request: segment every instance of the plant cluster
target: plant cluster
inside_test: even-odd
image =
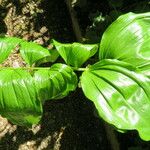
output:
[[[68,95],[70,91],[74,91],[76,88],[79,82],[85,96],[94,103],[100,117],[104,119],[107,122],[115,126],[119,131],[123,132],[127,130],[137,130],[141,138],[145,140],[150,140],[150,60],[150,32],[149,28],[150,22],[150,13],[136,14],[132,13],[128,13],[121,16],[109,26],[103,35],[100,44],[83,44],[79,43],[65,44],[52,40],[52,43],[55,49],[50,50],[43,47],[32,42],[28,42],[14,37],[0,37],[0,63],[4,62],[17,45],[19,48],[20,54],[27,64],[27,67],[18,68],[2,67],[0,69],[0,114],[8,119],[12,122],[19,125],[27,125],[36,124],[39,122],[42,115],[42,105],[47,100],[60,99]],[[86,68],[81,68],[84,63],[91,57],[95,55],[99,48],[99,61],[94,64],[89,64]],[[51,67],[42,67],[38,66],[46,62],[55,62]],[[58,63],[57,62],[58,55],[62,57],[66,64]],[[83,71],[79,79],[77,78],[76,71]]]

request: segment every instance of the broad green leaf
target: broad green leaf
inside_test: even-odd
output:
[[[150,62],[147,63],[142,66],[137,67],[137,70],[140,70],[138,71],[144,74],[150,78]]]
[[[77,85],[77,77],[76,75],[70,67],[64,64],[55,64],[48,69],[40,69],[34,73],[35,86],[36,86],[38,93],[39,96],[42,102],[42,100],[57,99],[62,98],[68,94],[71,91],[75,90],[75,89]]]
[[[19,125],[25,125],[30,126],[33,124],[37,124],[39,121],[41,117],[42,111],[41,103],[38,98],[38,95],[35,88],[34,82],[32,77],[27,71],[18,69],[1,69],[0,72],[0,114],[8,119],[13,123]]]
[[[81,66],[84,63],[91,57],[95,54],[98,48],[98,45],[96,44],[83,44],[79,43],[67,44],[63,44],[58,42],[54,40],[53,39],[53,43],[60,55],[64,60],[67,64],[73,66],[77,68]]]
[[[81,84],[83,91],[87,98],[93,101],[97,109],[100,116],[106,121],[111,124],[115,126],[120,130],[130,130],[137,129],[142,139],[146,140],[150,140],[150,78],[139,72],[135,70],[135,68],[131,66],[127,63],[116,60],[104,60],[91,66],[82,74],[81,79]]]
[[[43,59],[38,60],[35,62],[35,66],[39,66],[41,64],[45,63],[50,62],[54,63],[57,59],[59,56],[59,54],[57,50],[51,49],[49,51],[51,55],[46,57],[41,58]]]
[[[136,14],[132,13],[128,13],[119,17],[116,21],[112,23],[104,33],[101,40],[100,47],[99,56],[101,60],[104,59],[118,59],[118,60],[130,63],[133,65],[138,66],[143,66],[146,64],[150,62],[150,13]]]
[[[22,40],[14,37],[12,38],[13,37],[8,37],[10,38],[0,36],[0,63],[2,63],[6,58],[7,60],[7,58],[9,55],[21,41]]]
[[[33,42],[28,42],[22,39],[21,39],[14,37],[8,37],[0,36],[0,63],[4,62],[4,60],[6,60],[10,53],[18,46],[18,47],[20,51],[21,55],[27,64],[31,65],[30,66],[34,64],[38,64],[46,62],[55,62],[59,55],[57,51],[55,50],[50,50],[39,45]]]
[[[21,42],[20,45],[20,51],[21,55],[27,64],[28,63],[30,65],[31,65],[42,59],[44,59],[44,58],[50,61],[51,57],[52,59],[50,51],[47,49],[35,43],[31,42],[23,41],[25,42]],[[53,60],[52,61],[53,63]]]

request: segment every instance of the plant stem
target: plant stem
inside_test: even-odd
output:
[[[0,69],[18,69],[31,70],[36,70],[43,69],[41,70],[50,69],[50,67],[16,67],[18,68],[10,67],[0,67]],[[75,71],[84,71],[88,69],[86,68],[80,68],[70,67]]]
[[[82,72],[88,69],[86,68],[80,68],[70,67],[75,71],[82,71]]]

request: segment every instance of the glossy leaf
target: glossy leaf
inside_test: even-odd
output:
[[[1,63],[5,60],[6,60],[10,53],[14,50],[17,45],[20,51],[21,55],[27,64],[32,65],[38,63],[38,64],[46,62],[53,62],[59,57],[58,52],[55,51],[57,50],[53,50],[53,51],[43,47],[33,42],[28,42],[22,39],[21,39],[14,37],[0,37],[0,63]]]
[[[25,42],[20,43],[20,51],[21,55],[25,61],[26,62],[30,65],[31,65],[40,60],[47,57],[51,57],[51,54],[49,50],[45,48],[44,48],[41,46],[37,44],[32,42],[28,42],[24,41]]]
[[[98,48],[98,45],[96,44],[83,44],[79,43],[67,44],[63,44],[58,42],[54,40],[53,39],[53,43],[60,55],[64,60],[67,64],[73,66],[77,68],[81,66],[84,63],[92,56],[95,54]]]
[[[0,114],[5,117],[13,123],[19,125],[25,125],[30,126],[33,124],[37,124],[39,121],[41,117],[42,111],[41,102],[39,101],[37,93],[35,88],[33,79],[32,77],[27,71],[18,69],[2,69],[0,72]]]
[[[10,37],[9,38],[5,37],[0,37],[0,63],[1,63],[6,59],[7,59],[10,53],[14,50],[17,45],[19,45],[19,44],[21,40],[22,39],[20,39],[13,37],[14,38]]]
[[[112,23],[104,33],[100,44],[100,49],[99,54],[100,60],[105,59],[117,59],[126,62],[133,64],[131,65],[139,66],[143,66],[148,63],[150,62],[150,13],[136,14],[132,13],[128,13],[119,17],[116,21]]]
[[[76,75],[70,67],[64,64],[55,64],[49,69],[39,69],[39,70],[35,72],[34,77],[35,81],[35,85],[38,90],[38,93],[41,100],[58,99],[62,98],[68,94],[71,91],[75,90],[75,89],[77,85],[77,77]]]
[[[127,63],[116,60],[104,60],[89,67],[83,74],[81,78],[81,84],[83,91],[87,98],[93,101],[97,109],[99,114],[103,119],[109,123],[114,125],[120,130],[128,130],[137,129],[142,139],[146,140],[150,140],[150,78],[143,74],[139,72],[133,67]]]
[[[137,70],[150,78],[150,62],[148,63],[147,63],[142,66],[137,67]]]
[[[42,58],[43,59],[40,59],[35,62],[35,66],[38,66],[45,63],[49,62],[54,63],[57,59],[59,56],[59,54],[57,50],[50,49],[49,51],[50,55]]]

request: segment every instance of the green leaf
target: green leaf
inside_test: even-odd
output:
[[[67,64],[77,68],[81,66],[84,63],[91,57],[95,54],[98,48],[98,45],[96,44],[83,44],[79,43],[67,44],[63,44],[58,42],[54,40],[53,39],[53,43],[60,55],[64,60]]]
[[[51,55],[49,56],[43,57],[42,59],[38,60],[35,62],[35,66],[39,66],[41,64],[45,63],[50,62],[54,63],[57,59],[59,56],[59,54],[57,50],[50,49],[49,51]]]
[[[150,140],[150,78],[139,72],[132,66],[127,63],[116,60],[104,60],[91,66],[82,74],[81,79],[81,84],[83,91],[87,98],[93,101],[97,109],[100,116],[106,121],[111,124],[115,126],[120,130],[130,130],[137,129],[142,139],[146,140]]]
[[[37,71],[31,72],[33,76],[28,72],[27,68],[21,69],[1,68],[0,73],[0,114],[5,117],[13,123],[18,125],[22,125],[31,126],[32,124],[36,124],[40,121],[42,113],[42,104],[45,100],[54,99],[58,99],[62,98],[68,94],[71,91],[75,90],[75,89],[77,85],[77,77],[75,73],[73,72],[72,68],[66,65],[62,64],[56,64],[49,68],[30,68],[33,69],[38,69]]]
[[[0,72],[0,114],[5,117],[9,119],[12,123],[19,125],[25,125],[30,126],[33,124],[37,124],[41,118],[42,110],[41,102],[39,101],[37,93],[34,85],[34,81],[31,75],[26,71],[18,69],[2,69]]]
[[[33,64],[41,60],[42,59],[46,59],[48,61],[53,62],[53,59],[50,59],[54,56],[51,56],[51,54],[49,50],[35,43],[31,42],[23,41],[25,42],[21,42],[20,45],[20,51],[21,55],[25,61],[27,63],[31,66]]]
[[[150,78],[150,62],[148,63],[147,63],[142,66],[137,67],[137,68],[139,71],[140,72],[144,74]]]
[[[104,33],[101,41],[100,46],[99,56],[101,60],[104,59],[118,59],[118,60],[130,63],[133,65],[138,66],[143,66],[148,63],[150,62],[150,13],[136,14],[132,13],[128,13],[119,17],[116,21],[112,23]]]
[[[70,67],[64,64],[55,64],[49,69],[40,69],[34,73],[35,85],[37,89],[39,97],[40,97],[41,101],[44,100],[54,99],[58,99],[62,98],[67,95],[70,91],[74,91],[77,85],[77,77],[76,75]]]
[[[7,59],[9,55],[21,41],[21,39],[16,38],[12,37],[14,38],[10,37],[9,38],[5,37],[1,37],[0,35],[0,63],[1,63],[6,59]]]
[[[21,39],[14,37],[5,37],[0,36],[0,63],[4,62],[8,57],[13,50],[18,46],[19,49],[20,47],[20,52],[22,57],[25,61],[26,63],[30,65],[30,66],[34,64],[38,64],[38,65],[42,63],[49,62],[55,62],[59,55],[57,51],[55,50],[50,50],[39,45],[33,42],[28,42],[22,39]]]

